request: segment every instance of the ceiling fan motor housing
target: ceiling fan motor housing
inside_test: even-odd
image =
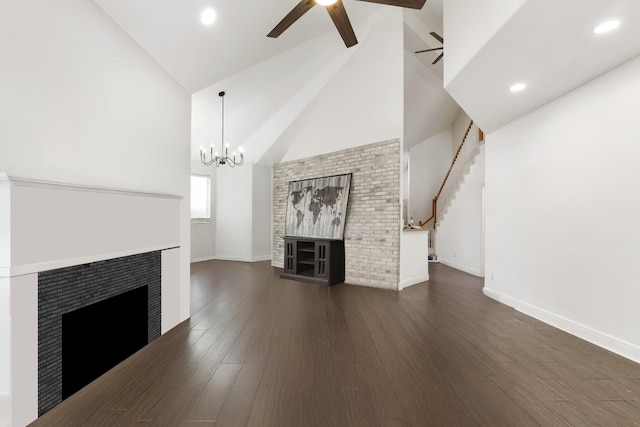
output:
[[[337,0],[330,4],[325,3],[325,7],[334,23],[346,46],[350,47],[358,43],[355,33],[343,4],[342,0]],[[267,36],[273,38],[277,38],[316,4],[323,4],[319,1],[313,0],[301,0],[273,29]],[[421,9],[427,0],[357,0],[362,1],[406,8]]]

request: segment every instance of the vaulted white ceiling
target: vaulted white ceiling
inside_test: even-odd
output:
[[[191,1],[175,0],[94,0],[109,15],[143,47],[172,76],[190,92],[195,92],[324,33],[329,32],[333,35],[333,43],[344,45],[334,25],[324,7],[318,5],[314,7],[276,39],[266,37],[273,27],[297,4],[299,0],[195,0]],[[344,4],[357,36],[363,32],[364,21],[381,8],[388,8],[392,6],[353,0],[344,0]],[[422,11],[416,12],[417,16],[437,31],[442,29],[442,0],[428,0]],[[217,11],[216,21],[210,26],[204,26],[200,21],[200,14],[207,6]]]
[[[428,33],[434,30],[445,37],[445,58],[438,65],[430,65],[436,55],[429,53],[415,55],[404,62],[412,68],[412,73],[433,82],[433,96],[406,92],[409,103],[425,103],[419,107],[435,114],[440,110],[427,103],[446,102],[445,110],[450,110],[451,99],[442,95],[442,75],[448,92],[470,117],[487,131],[491,131],[535,109],[640,54],[640,0],[473,0],[428,0],[422,11],[405,10],[405,47],[407,56],[416,50],[440,46]],[[314,7],[275,40],[265,36],[296,4],[299,0],[195,0],[187,2],[176,0],[94,0],[179,82],[189,91],[196,92],[277,55],[325,34],[329,43],[345,47],[329,16],[321,5]],[[392,6],[353,0],[343,0],[356,34],[364,35],[367,20],[380,9]],[[616,17],[622,21],[620,28],[610,35],[596,36],[590,31],[598,22]],[[200,12],[208,6],[217,10],[217,21],[207,28],[200,23]],[[515,96],[508,91],[509,85],[521,80],[529,84],[528,90]],[[468,30],[448,26],[460,14],[466,14]],[[408,103],[405,111],[416,111]]]
[[[290,111],[289,104],[297,104],[300,115],[305,107],[296,101],[308,82],[314,82],[326,72],[322,70],[345,54],[353,53],[363,46],[347,49],[324,7],[316,5],[276,39],[265,36],[300,0],[199,0],[188,2],[173,0],[95,0],[106,13],[150,54],[161,66],[185,88],[196,95],[192,111],[192,154],[195,158],[200,146],[216,138],[218,131],[211,118],[218,118],[219,100],[216,93],[223,88],[232,94],[227,103],[229,132],[243,130],[247,135],[233,135],[235,140],[241,140],[251,160],[258,161],[266,146],[252,146],[251,141],[257,138],[265,145],[285,134],[294,118],[283,119],[281,110]],[[450,126],[459,109],[442,85],[443,62],[432,66],[433,55],[414,55],[413,51],[442,45],[428,33],[442,33],[442,0],[428,0],[422,10],[402,9],[405,17],[405,84],[421,90],[405,90],[405,149],[412,146]],[[342,0],[359,40],[364,44],[373,21],[383,12],[401,11],[396,7],[354,0]],[[216,10],[217,18],[212,26],[204,26],[200,21],[200,13],[208,6]],[[235,117],[249,117],[237,111],[253,111],[250,122],[234,123]],[[302,73],[306,76],[301,83],[292,82],[293,76]],[[286,82],[286,89],[278,85],[285,84],[272,73],[277,69]],[[276,64],[288,60],[290,70]],[[248,80],[242,77],[253,73],[255,77]],[[278,161],[278,155],[271,155],[271,162]],[[291,93],[291,88],[297,88],[300,94]],[[269,129],[271,133],[265,136],[264,129]],[[274,87],[265,88],[260,85],[269,84]],[[273,134],[275,127],[280,129],[278,134]]]

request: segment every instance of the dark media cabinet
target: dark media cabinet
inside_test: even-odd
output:
[[[340,240],[305,238],[295,237],[284,237],[284,271],[281,277],[283,278],[320,284],[332,285],[344,282],[345,274],[345,263],[344,242]]]

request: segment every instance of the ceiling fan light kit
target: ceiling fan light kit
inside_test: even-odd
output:
[[[278,37],[317,3],[324,6],[328,12],[347,48],[352,46],[358,43],[355,33],[343,4],[342,0],[301,0],[273,29],[267,36],[273,38]],[[406,8],[421,9],[427,0],[356,0]]]

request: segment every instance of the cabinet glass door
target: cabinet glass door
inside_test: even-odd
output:
[[[293,274],[295,273],[296,257],[296,240],[285,240],[285,272]]]
[[[329,247],[328,243],[324,242],[316,242],[315,254],[316,258],[315,269],[315,277],[320,278],[324,278],[328,277],[329,271],[329,266],[328,262],[329,256]]]

